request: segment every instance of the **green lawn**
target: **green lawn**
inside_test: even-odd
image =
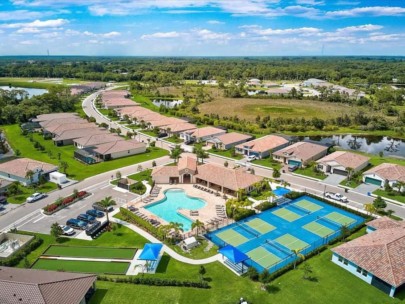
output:
[[[27,256],[29,263],[32,263],[43,254],[46,249],[51,245],[78,246],[91,246],[100,247],[123,248],[143,248],[144,244],[149,242],[147,240],[138,234],[135,233],[131,230],[121,225],[114,224],[113,228],[115,227],[112,231],[103,233],[100,237],[91,241],[72,238],[61,238],[61,242],[57,243],[54,238],[49,235],[41,234],[35,234],[40,237],[44,241],[42,245]],[[23,260],[19,263],[18,267],[24,267],[24,262]],[[35,235],[32,233],[28,233],[26,234]],[[61,222],[60,224],[65,224]]]
[[[60,163],[56,156],[60,153],[61,155],[61,160],[68,163],[67,173],[69,177],[74,179],[79,180],[105,172],[127,166],[150,160],[168,155],[168,151],[158,148],[150,148],[151,152],[99,163],[92,165],[86,165],[76,160],[73,156],[75,148],[73,145],[58,147],[54,145],[52,140],[44,140],[40,134],[33,134],[34,139],[40,143],[45,147],[46,151],[39,151],[34,148],[28,137],[21,136],[19,125],[8,125],[1,127],[5,132],[8,141],[14,151],[18,149],[21,153],[21,157],[26,157],[58,165]],[[48,150],[52,152],[51,157],[48,153]]]
[[[183,142],[183,140],[179,138],[173,137],[168,137],[163,139],[165,140],[172,143],[177,144],[179,144]]]
[[[152,130],[147,130],[143,129],[145,130],[140,130],[139,132],[153,137],[157,137],[157,134]]]
[[[57,189],[57,185],[54,183],[48,182],[42,185],[41,185],[36,188],[30,187],[25,187],[21,185],[20,185],[19,189],[21,190],[21,193],[17,195],[10,196],[9,195],[7,199],[8,203],[15,204],[19,204],[24,203],[29,196],[36,192],[42,192],[46,193],[51,191]]]
[[[313,167],[305,167],[307,168],[302,168],[298,169],[293,173],[295,173],[306,176],[314,178],[321,180],[323,180],[328,176],[322,172],[314,172]]]
[[[384,198],[384,197],[387,198],[398,201],[399,202],[405,204],[405,196],[403,195],[401,195],[396,192],[389,193],[383,189],[378,189],[374,191],[373,194],[378,195]]]
[[[353,179],[349,181],[346,180],[348,179],[344,179],[341,183],[340,181],[340,185],[352,188],[355,188],[362,184],[362,183],[361,179],[355,180],[357,179]]]
[[[211,149],[207,151],[207,152],[230,158],[237,160],[239,160],[243,158],[243,155],[239,154],[236,154],[233,156],[232,157],[231,150],[215,150]]]
[[[142,181],[146,180],[146,181],[150,180],[152,171],[153,170],[149,169],[138,173],[134,174],[128,176],[128,178],[136,181]]]
[[[72,257],[95,258],[118,259],[131,259],[135,256],[136,249],[132,248],[102,248],[98,247],[62,246],[58,246],[54,245],[44,252],[44,255],[53,256]]]
[[[129,267],[130,263],[126,262],[114,262],[92,261],[61,260],[51,259],[44,259],[40,258],[32,267],[34,269],[38,269],[60,271],[65,271],[86,273],[107,274],[125,274]]]
[[[269,158],[266,158],[262,159],[258,159],[251,162],[254,164],[255,164],[267,167],[274,169],[280,170],[282,167],[282,163],[272,160]]]

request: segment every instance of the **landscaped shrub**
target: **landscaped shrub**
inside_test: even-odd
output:
[[[269,202],[267,201],[265,202],[264,202],[256,206],[255,208],[260,211],[264,211],[275,207],[277,206],[277,204],[273,202]]]
[[[226,208],[227,216],[235,220],[236,221],[238,221],[253,215],[256,214],[255,210],[246,208],[252,204],[249,200],[244,200],[240,201],[236,199],[229,199],[226,203]]]
[[[135,284],[139,285],[162,286],[190,287],[195,288],[199,288],[206,289],[211,288],[206,281],[182,281],[174,279],[167,279],[135,276],[131,277],[118,277],[98,276],[98,280],[103,281],[107,281],[119,283]]]
[[[54,213],[68,206],[73,204],[78,201],[90,195],[88,192],[84,191],[80,191],[67,197],[58,199],[53,203],[48,205],[43,208],[45,214],[49,215]]]
[[[27,255],[36,249],[43,243],[42,239],[36,236],[34,236],[34,238],[27,244],[22,248],[7,258],[5,259],[0,260],[0,265],[3,266],[7,266],[11,267],[15,266],[20,263],[20,261],[24,259]]]

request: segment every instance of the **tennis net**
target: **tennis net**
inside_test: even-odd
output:
[[[264,244],[265,245],[271,246],[273,248],[277,249],[277,250],[282,252],[288,256],[292,254],[292,252],[278,245],[273,241],[269,240],[266,240]]]
[[[328,218],[324,217],[318,217],[318,221],[319,221],[331,224],[332,225],[337,226],[339,229],[342,225],[343,227],[343,225]]]
[[[290,207],[294,209],[302,212],[306,214],[310,214],[312,212],[306,209],[301,207],[300,207],[294,204],[289,204]]]
[[[256,237],[259,237],[259,234],[252,229],[248,228],[249,227],[243,224],[239,224],[241,223],[236,222],[236,225],[244,230],[249,233]]]

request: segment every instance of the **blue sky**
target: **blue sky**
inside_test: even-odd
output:
[[[48,49],[51,55],[88,55],[167,56],[256,56],[311,55],[405,55],[405,1],[343,0],[147,0],[0,0],[0,55],[46,55]]]

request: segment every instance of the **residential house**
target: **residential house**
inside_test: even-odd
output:
[[[270,156],[270,154],[285,147],[289,145],[289,140],[283,137],[275,135],[268,135],[263,137],[237,145],[236,147],[236,153],[242,154],[248,156],[254,156],[258,158],[264,158]]]
[[[388,163],[384,163],[370,169],[363,173],[363,181],[364,183],[377,185],[384,188],[386,182],[392,187],[397,187],[398,182],[405,183],[405,166],[394,164]]]
[[[87,136],[78,138],[73,140],[74,146],[80,149],[83,149],[95,146],[101,144],[112,142],[123,139],[119,136],[115,134],[107,134],[103,133],[101,134],[94,134]]]
[[[163,184],[176,183],[193,183],[200,184],[211,189],[225,193],[230,194],[235,196],[239,189],[243,189],[247,192],[254,190],[254,184],[261,181],[263,178],[247,172],[240,168],[234,169],[215,164],[198,164],[196,158],[187,157],[179,159],[177,166],[163,166],[154,168],[152,172],[152,178],[154,182]]]
[[[210,126],[206,127],[204,127],[189,131],[183,132],[182,137],[185,141],[204,142],[217,136],[221,135],[226,134],[226,130]]]
[[[73,116],[71,117],[61,118],[57,118],[39,122],[40,127],[44,130],[45,130],[48,128],[54,128],[55,126],[59,126],[65,124],[75,124],[88,123],[88,121],[81,118],[77,116]]]
[[[268,93],[266,94],[269,95],[287,95],[291,92],[292,88],[293,87],[273,87],[275,88],[270,88],[264,92]]]
[[[347,176],[349,172],[348,173],[348,168],[350,168],[354,171],[352,173],[360,171],[368,166],[370,158],[362,155],[345,151],[337,151],[333,153],[322,158],[317,161],[317,165],[318,169],[325,173],[339,174]]]
[[[309,142],[298,142],[284,148],[273,153],[273,159],[286,164],[293,166],[304,167],[311,162],[319,159],[327,154],[328,147],[322,145]]]
[[[88,123],[87,121],[81,120],[77,122],[74,123],[70,122],[64,123],[63,120],[58,124],[55,124],[48,127],[43,128],[44,135],[48,133],[53,137],[60,135],[64,132],[70,130],[82,129],[89,128],[95,128],[98,126],[93,123]]]
[[[41,122],[56,119],[61,119],[74,117],[78,117],[78,114],[76,113],[51,113],[49,114],[42,114],[37,116],[36,118],[32,119],[32,122]]]
[[[197,129],[197,125],[186,122],[183,121],[178,123],[166,125],[161,127],[160,129],[161,131],[167,133],[169,137],[170,136],[175,135],[173,134],[179,135],[184,132],[189,131],[193,131]]]
[[[101,134],[110,134],[108,130],[103,128],[99,128],[94,124],[90,124],[92,125],[86,128],[78,128],[66,130],[55,136],[52,140],[53,140],[55,145],[60,146],[69,145],[73,145],[73,141],[76,139],[83,137],[87,137],[92,135]]]
[[[21,303],[44,304],[87,304],[94,293],[96,288],[95,283],[97,279],[96,275],[73,273],[61,271],[50,271],[9,267],[0,267],[0,303]]]
[[[232,132],[217,136],[207,140],[207,143],[210,143],[217,148],[223,150],[227,150],[238,145],[248,141],[253,138],[252,137],[252,136],[235,132]]]
[[[405,281],[405,224],[401,222],[396,221],[383,217],[367,223],[369,233],[365,235],[331,249],[333,253],[332,260],[333,262],[357,277],[388,294],[393,297],[397,289],[404,285]]]
[[[84,94],[101,89],[105,87],[106,85],[105,83],[101,82],[90,82],[92,83],[88,83],[75,85],[70,86],[71,94],[74,95],[79,95]]]
[[[48,179],[50,173],[58,170],[58,167],[52,164],[47,163],[27,158],[18,158],[6,162],[0,163],[0,177],[8,180],[17,181],[25,185],[29,185],[33,183],[37,183],[42,175],[43,176]],[[32,176],[28,177],[27,174],[29,172],[33,172]]]
[[[326,81],[314,78],[311,78],[306,80],[301,84],[305,87],[317,87],[332,86],[332,84]]]

